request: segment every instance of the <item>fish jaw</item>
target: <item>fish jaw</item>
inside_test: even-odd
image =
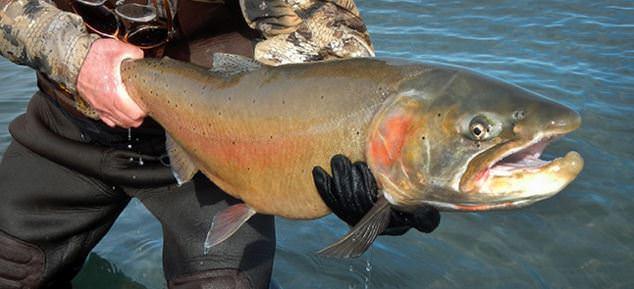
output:
[[[462,186],[466,194],[480,195],[484,199],[494,199],[494,201],[475,201],[479,198],[474,195],[471,202],[457,203],[429,202],[435,205],[448,210],[471,211],[482,211],[498,209],[510,209],[523,207],[554,196],[574,180],[581,171],[584,165],[584,160],[577,152],[571,151],[564,156],[550,161],[546,161],[539,158],[540,152],[533,152],[511,162],[504,160],[509,157],[513,158],[513,154],[503,158],[482,170],[469,182],[465,182]],[[540,146],[541,141],[517,152],[521,154],[532,147]],[[467,187],[473,188],[469,191],[465,191]]]
[[[469,164],[460,181],[459,190],[469,196],[464,202],[448,203],[436,203],[436,205],[449,210],[472,211],[481,211],[497,209],[511,209],[527,206],[536,202],[552,197],[562,190],[578,176],[584,165],[584,161],[580,154],[574,151],[570,151],[563,156],[549,161],[540,158],[544,149],[553,141],[568,133],[573,131],[580,126],[580,116],[568,108],[558,121],[550,121],[550,124],[557,124],[554,128],[538,133],[527,142],[520,138],[495,147],[474,158]]]

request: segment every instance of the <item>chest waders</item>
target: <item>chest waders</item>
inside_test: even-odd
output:
[[[141,128],[131,130],[113,129],[71,111],[59,101],[59,96],[41,76],[38,82],[41,91],[33,96],[25,113],[14,120],[9,127],[13,138],[0,164],[0,288],[70,288],[72,279],[79,271],[89,253],[107,232],[132,197],[137,197],[162,224],[164,241],[163,250],[163,269],[170,288],[201,288],[208,285],[214,288],[269,288],[275,245],[274,220],[272,216],[256,215],[227,242],[215,247],[207,255],[203,255],[203,245],[211,218],[217,212],[237,202],[202,175],[197,175],[193,181],[177,187],[164,158],[164,137],[162,129],[148,119]],[[253,50],[253,34],[243,22],[241,14],[230,6],[206,7],[208,14],[218,17],[193,17],[201,13],[201,3],[182,2],[176,15],[180,37],[166,47],[165,52],[170,57],[207,66],[212,63],[208,52],[223,51],[249,55]]]

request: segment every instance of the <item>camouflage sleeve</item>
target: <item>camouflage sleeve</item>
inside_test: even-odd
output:
[[[87,32],[80,17],[71,13],[64,12],[42,0],[0,0],[0,54],[15,63],[29,66],[45,74],[55,81],[63,85],[72,92],[76,92],[76,80],[82,63],[92,43],[98,37]]]
[[[268,65],[278,65],[288,63],[307,62],[339,58],[360,57],[374,57],[374,50],[365,25],[353,0],[278,0],[270,1],[248,0],[239,0],[243,15],[249,26],[261,32],[264,37],[255,47],[255,59]]]

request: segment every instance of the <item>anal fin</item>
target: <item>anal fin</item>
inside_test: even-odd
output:
[[[229,207],[221,211],[214,216],[212,223],[204,244],[204,249],[205,255],[213,247],[229,238],[231,236],[245,223],[257,212],[248,206],[247,204],[241,203]]]
[[[388,225],[390,220],[390,204],[382,195],[372,208],[346,235],[336,242],[316,253],[320,256],[342,258],[353,258],[362,255],[369,247],[380,233],[382,233]]]
[[[181,185],[191,180],[192,178],[199,170],[191,159],[191,158],[183,148],[178,144],[175,141],[169,134],[166,134],[166,149],[170,160],[170,164],[173,174],[177,181],[179,185]]]

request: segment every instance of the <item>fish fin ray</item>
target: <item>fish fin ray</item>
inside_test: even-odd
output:
[[[214,53],[212,57],[213,57],[213,66],[209,71],[214,73],[218,73],[226,77],[235,75],[246,72],[254,71],[260,69],[262,66],[262,64],[255,60],[244,56],[232,54],[224,53]]]
[[[256,211],[244,203],[240,203],[229,207],[221,211],[215,215],[205,240],[204,247],[205,254],[207,254],[210,249],[224,241],[230,237],[245,223],[256,213]]]
[[[181,185],[191,180],[193,177],[199,170],[194,163],[191,158],[187,153],[170,135],[166,133],[166,149],[170,160],[170,164],[173,174],[177,181],[179,185]]]
[[[336,242],[317,252],[318,255],[326,257],[345,258],[351,258],[358,257],[366,251],[380,233],[382,233],[388,225],[390,220],[390,207],[388,202],[384,197],[380,197],[372,208],[346,235]]]

